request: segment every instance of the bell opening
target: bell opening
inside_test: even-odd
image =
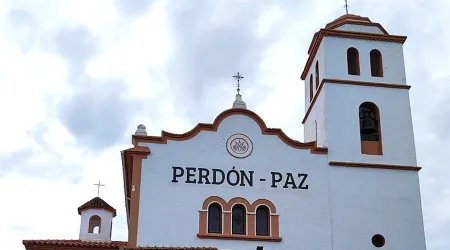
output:
[[[379,140],[378,129],[378,124],[377,117],[375,113],[372,109],[363,107],[361,107],[359,116],[360,120],[360,128],[361,140],[364,141],[377,141]]]
[[[378,109],[375,104],[366,102],[360,105],[359,112],[360,133],[361,143],[361,153],[371,155],[382,155],[383,153],[381,142],[380,125]]]

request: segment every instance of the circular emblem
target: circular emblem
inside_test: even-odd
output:
[[[250,139],[250,138],[243,134],[234,134],[229,137],[227,141],[227,151],[233,156],[237,158],[243,158],[247,157],[251,154],[253,149],[253,145]]]

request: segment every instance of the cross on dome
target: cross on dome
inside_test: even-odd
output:
[[[241,72],[237,72],[234,76],[232,76],[237,82],[237,92],[234,103],[233,102],[232,108],[237,108],[246,109],[246,105],[244,101],[243,102],[242,97],[240,94],[240,81],[245,77],[239,73]]]
[[[97,195],[99,198],[100,187],[105,186],[104,184],[101,184],[100,179],[98,183],[99,184],[92,184],[97,186]]]

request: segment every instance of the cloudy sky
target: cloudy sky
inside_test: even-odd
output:
[[[294,139],[303,140],[304,84],[299,78],[307,58],[307,50],[314,32],[344,13],[344,0],[173,0],[169,1],[123,0],[67,0],[63,1],[39,0],[0,1],[0,108],[4,121],[0,123],[0,230],[3,249],[16,250],[23,249],[22,239],[77,239],[79,231],[79,216],[75,208],[96,195],[95,183],[100,179],[107,185],[101,193],[102,197],[118,210],[112,235],[114,240],[127,240],[120,151],[131,146],[131,136],[139,123],[144,123],[150,135],[159,135],[162,129],[177,133],[186,132],[199,122],[212,122],[216,115],[231,106],[236,91],[231,76],[236,71],[242,71],[246,79],[241,89],[247,105],[264,119],[269,127],[281,128]],[[450,72],[448,68],[450,49],[449,15],[450,1],[444,0],[350,0],[351,12],[381,23],[391,34],[408,35],[404,48],[408,83],[413,86],[410,91],[419,165],[424,167],[420,174],[427,245],[429,250],[448,250],[450,246],[450,184],[448,180],[450,169],[447,158],[450,153],[450,104]]]

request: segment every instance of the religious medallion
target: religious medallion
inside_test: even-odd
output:
[[[252,153],[253,147],[252,140],[251,142],[250,138],[243,134],[233,134],[228,138],[227,143],[227,151],[233,156],[237,158],[243,158],[247,157]]]

